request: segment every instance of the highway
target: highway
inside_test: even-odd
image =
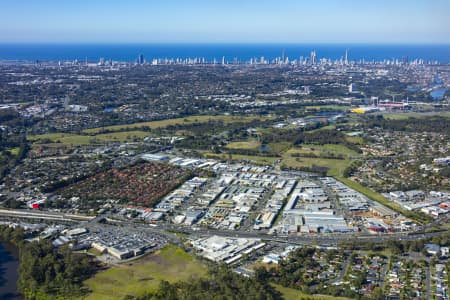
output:
[[[323,244],[335,244],[344,241],[368,241],[381,242],[393,240],[415,240],[419,238],[427,238],[441,235],[444,232],[422,233],[417,234],[407,233],[398,233],[375,235],[342,234],[319,234],[311,235],[289,236],[282,236],[284,237],[270,235],[263,233],[219,230],[215,229],[204,229],[182,228],[170,225],[160,225],[161,228],[173,231],[179,231],[190,234],[207,235],[214,235],[234,237],[257,238],[285,243],[312,244],[310,243]]]
[[[210,235],[239,238],[253,238],[280,243],[299,245],[337,246],[340,242],[358,241],[363,242],[371,242],[380,243],[393,240],[409,241],[426,238],[430,238],[444,234],[447,232],[413,233],[406,232],[376,235],[358,234],[321,234],[311,235],[289,236],[279,236],[256,232],[236,231],[232,231],[194,227],[189,227],[167,224],[160,224],[156,226],[150,226],[146,224],[132,222],[132,221],[121,221],[121,226],[130,226],[140,230],[149,230],[163,234],[170,232],[178,232],[191,235],[205,236]]]
[[[232,231],[216,229],[211,229],[193,226],[189,227],[164,223],[152,226],[145,224],[128,220],[116,220],[115,223],[121,226],[142,230],[146,230],[172,236],[171,232],[178,232],[193,235],[203,236],[204,235],[215,235],[227,237],[242,238],[254,238],[281,243],[300,245],[335,246],[341,242],[348,242],[355,241],[380,243],[393,240],[408,241],[438,236],[447,232],[403,232],[384,234],[346,233],[300,235],[296,236],[290,235],[277,236],[255,231]],[[66,221],[75,222],[86,221],[92,224],[97,223],[102,219],[108,218],[109,222],[113,221],[106,215],[96,216],[98,217],[76,215],[53,212],[22,210],[10,210],[0,209],[0,216],[6,217],[30,219],[40,219],[58,221]]]
[[[95,218],[95,217],[86,216],[82,215],[77,215],[60,213],[50,212],[46,212],[34,210],[33,211],[29,210],[22,210],[4,209],[0,209],[0,216],[7,217],[17,218],[34,219],[42,219],[47,220],[76,222],[81,221],[88,221]]]

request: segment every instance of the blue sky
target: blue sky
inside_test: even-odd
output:
[[[450,43],[450,0],[251,0],[159,0],[4,0],[0,0],[0,42],[7,43],[21,42],[116,43],[150,43],[159,42],[192,43],[202,42],[215,43],[227,42],[250,43],[401,43]]]

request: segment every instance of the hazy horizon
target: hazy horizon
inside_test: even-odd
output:
[[[190,42],[173,42],[169,41],[165,42],[126,42],[114,41],[96,42],[74,41],[73,42],[57,41],[29,42],[25,41],[21,42],[6,42],[0,41],[0,45],[124,45],[122,46],[131,45],[294,45],[316,45],[320,46],[327,45],[337,45],[341,46],[345,45],[352,46],[395,46],[450,46],[450,42],[443,43],[435,42],[406,42],[402,43],[388,42],[344,42],[346,41],[338,42],[284,42],[280,41],[274,42],[237,42],[233,41],[221,42],[198,42],[194,41]]]

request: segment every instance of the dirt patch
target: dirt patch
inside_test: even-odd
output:
[[[147,277],[139,279],[139,281],[151,281],[155,279],[152,277]]]
[[[145,261],[151,262],[164,266],[169,267],[170,265],[170,263],[165,260],[167,259],[165,259],[159,255],[150,255],[145,258]]]

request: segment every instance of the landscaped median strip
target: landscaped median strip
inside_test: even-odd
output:
[[[369,198],[405,216],[410,218],[418,223],[422,225],[426,225],[428,223],[432,221],[431,217],[425,215],[419,212],[415,212],[406,210],[402,208],[397,204],[390,201],[380,194],[350,179],[342,177],[334,177],[338,180],[357,191],[363,194]]]

